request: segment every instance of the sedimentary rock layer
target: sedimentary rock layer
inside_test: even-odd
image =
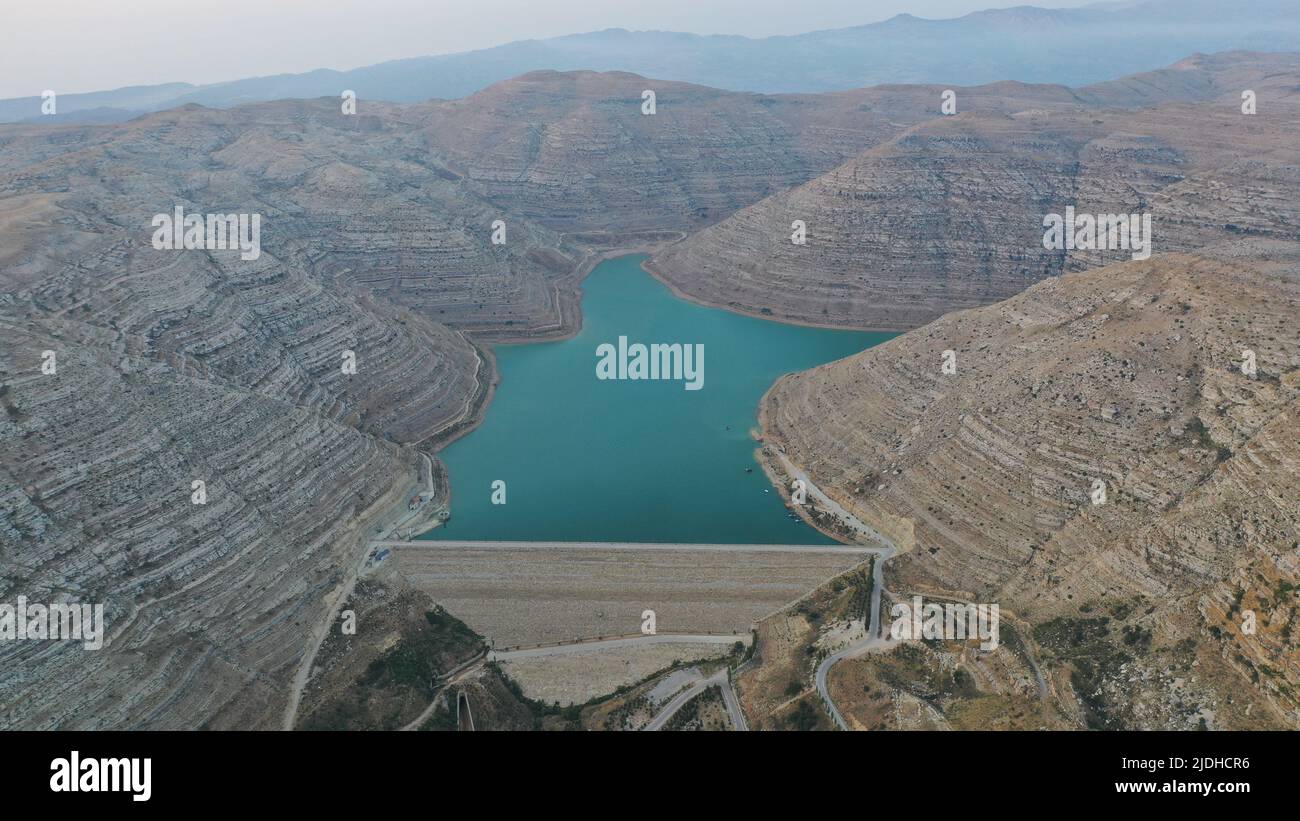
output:
[[[462,334],[358,289],[328,283],[312,270],[312,256],[323,253],[308,179],[315,172],[310,105],[286,104],[268,113],[177,111],[106,129],[12,129],[0,165],[0,267],[0,600],[44,603],[67,600],[104,604],[109,641],[100,651],[69,642],[4,642],[0,724],[9,727],[125,727],[270,726],[277,720],[310,629],[326,612],[323,600],[361,553],[365,524],[421,480],[421,458],[408,447],[470,418],[488,375],[475,348]],[[260,212],[263,251],[257,260],[241,260],[239,250],[155,250],[150,219],[179,205],[191,213]],[[203,481],[206,500],[193,503],[194,481]],[[345,352],[355,354],[356,373],[344,373]],[[236,145],[274,138],[284,145]]]
[[[1001,300],[1048,276],[1131,258],[1131,251],[1045,249],[1044,215],[1065,213],[1067,205],[1087,214],[1151,214],[1154,253],[1249,245],[1258,253],[1260,240],[1300,239],[1300,157],[1293,137],[1300,124],[1300,57],[1282,55],[1187,63],[1139,82],[1124,82],[1083,90],[1072,108],[1032,106],[1012,111],[982,106],[959,96],[959,114],[923,123],[798,188],[767,198],[655,255],[650,267],[686,296],[734,309],[802,322],[896,330],[910,329],[950,311]],[[1257,94],[1257,114],[1242,114],[1239,93],[1221,89],[1245,83]],[[1170,99],[1197,99],[1139,109],[1133,106],[1163,98],[1155,83],[1164,83]],[[807,244],[792,243],[792,222],[806,223]]]
[[[140,337],[72,322],[48,325],[0,315],[0,369],[4,376],[0,430],[0,554],[4,568],[1,597],[6,603],[74,601],[103,604],[107,640],[102,650],[87,650],[78,642],[6,641],[0,649],[5,674],[0,680],[0,724],[12,728],[149,728],[264,725],[283,701],[285,680],[340,568],[353,560],[365,514],[392,504],[419,468],[413,455],[308,408],[201,375],[173,358],[158,357]],[[56,351],[58,374],[41,374],[41,351]],[[205,504],[193,503],[194,480],[204,481]]]
[[[428,105],[424,133],[440,159],[485,197],[536,222],[562,231],[696,228],[813,177],[923,121],[939,116],[942,86],[884,86],[823,95],[764,95],[729,92],[682,83],[660,81],[620,72],[543,72],[500,83],[465,99]],[[959,90],[962,104],[1005,113],[1031,107],[1055,109],[1079,104],[1066,87],[1000,83]],[[643,114],[643,92],[655,92],[655,114]]]
[[[782,379],[765,398],[762,415],[767,435],[827,493],[908,551],[890,563],[885,584],[895,594],[914,591],[978,602],[1000,602],[1005,611],[1035,626],[1039,641],[1049,643],[1060,625],[1100,618],[1103,645],[1117,653],[1089,660],[1087,671],[1069,658],[1070,639],[1047,664],[1093,726],[1167,727],[1300,726],[1300,650],[1294,632],[1300,576],[1300,437],[1300,335],[1293,320],[1300,305],[1300,252],[1292,245],[1273,266],[1171,254],[1052,278],[1003,303],[950,315],[849,359]],[[1243,634],[1245,609],[1256,614],[1259,631]],[[956,374],[943,374],[944,351],[955,352]],[[1248,357],[1257,364],[1254,376],[1242,372]]]

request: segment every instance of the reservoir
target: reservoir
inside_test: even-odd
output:
[[[582,330],[566,341],[495,346],[501,382],[480,426],[439,453],[451,476],[451,520],[422,537],[432,539],[826,544],[832,541],[798,519],[794,521],[754,458],[758,402],[779,376],[848,356],[891,338],[894,334],[828,330],[777,323],[693,304],[677,298],[639,266],[645,256],[629,255],[601,262],[583,282]],[[633,343],[702,346],[703,358],[697,389],[687,389],[688,379],[598,379],[599,347],[619,345],[620,336]],[[505,482],[505,504],[493,504],[493,482]]]

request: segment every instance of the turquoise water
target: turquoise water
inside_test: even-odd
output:
[[[481,426],[439,453],[449,470],[452,489],[452,520],[427,535],[426,539],[610,541],[709,543],[829,543],[817,530],[787,516],[786,508],[754,459],[758,401],[780,375],[844,357],[889,339],[893,334],[839,331],[787,325],[700,306],[679,299],[640,267],[643,256],[631,255],[600,263],[583,283],[583,330],[573,339],[548,343],[495,347],[502,380]],[[617,346],[620,335],[629,343],[701,343],[704,347],[703,387],[688,391],[683,380],[598,380],[597,349],[602,342]],[[492,505],[493,481],[505,481],[505,505]]]

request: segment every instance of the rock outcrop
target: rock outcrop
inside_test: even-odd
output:
[[[1080,90],[1078,105],[1067,108],[1037,106],[1011,111],[983,108],[958,92],[959,114],[925,122],[804,185],[765,199],[653,256],[651,269],[684,295],[723,307],[804,323],[896,330],[912,329],[947,312],[1002,300],[1049,276],[1131,258],[1131,251],[1061,250],[1044,248],[1044,216],[1064,213],[1067,205],[1087,214],[1151,214],[1154,253],[1247,245],[1256,250],[1264,240],[1300,240],[1300,179],[1294,133],[1300,125],[1300,57],[1277,55],[1196,62],[1143,78]],[[1238,84],[1255,91],[1260,109],[1254,117],[1242,114]],[[1160,97],[1159,82],[1173,99],[1196,100],[1136,109]],[[806,223],[806,245],[792,243],[792,222]]]
[[[1188,727],[1300,726],[1300,646],[1294,632],[1300,576],[1300,438],[1300,334],[1293,319],[1300,304],[1300,253],[1293,246],[1284,263],[1266,267],[1176,254],[1062,275],[994,306],[954,313],[854,357],[780,380],[762,405],[765,433],[828,494],[907,550],[886,568],[888,590],[994,603],[1031,626],[1057,691],[1091,727]],[[1080,631],[1096,628],[1098,652],[1078,656]],[[955,374],[942,372],[945,350],[955,353]],[[1256,633],[1245,628],[1247,609],[1259,623]]]
[[[883,86],[819,95],[766,95],[738,93],[622,73],[541,71],[498,84],[461,100],[428,104],[424,133],[437,156],[485,197],[536,222],[561,231],[692,230],[724,218],[740,208],[818,176],[868,148],[884,143],[912,126],[940,116],[942,86]],[[958,90],[962,103],[988,111],[1013,112],[1028,108],[1061,109],[1080,105],[1075,95],[1066,87],[1007,82]],[[655,93],[655,114],[643,114],[643,92]]]
[[[323,203],[315,192],[326,137],[314,141],[311,104],[289,104],[263,112],[176,111],[109,128],[9,130],[0,174],[2,253],[0,264],[0,601],[46,603],[70,600],[104,605],[108,642],[98,651],[74,642],[8,641],[0,646],[2,727],[275,727],[310,631],[327,612],[324,600],[362,553],[366,526],[422,482],[423,463],[411,446],[472,419],[491,374],[465,335],[360,289],[330,282],[313,272],[312,260],[328,250]],[[178,205],[188,212],[258,212],[263,220],[261,257],[245,261],[237,250],[155,250],[151,218]],[[344,373],[347,353],[355,355],[356,373]],[[354,201],[358,208],[381,205],[378,198]]]
[[[1296,240],[1295,72],[1284,57],[1195,60],[1159,81],[1178,93],[1155,109],[1146,81],[1079,89],[1006,83],[958,91],[960,115],[939,119],[940,88],[894,86],[817,96],[732,94],[621,74],[535,73],[459,101],[400,106],[366,102],[358,115],[342,115],[337,100],[283,101],[215,111],[192,105],[111,125],[0,127],[0,601],[104,603],[109,641],[101,651],[62,641],[0,643],[0,727],[279,727],[293,677],[382,516],[426,480],[421,453],[475,424],[495,377],[479,340],[549,338],[576,327],[576,284],[598,254],[702,230],[655,260],[674,287],[705,301],[812,323],[902,328],[1011,295],[1045,276],[1115,262],[1114,256],[1042,252],[1040,214],[1069,205],[1103,211],[1149,210],[1157,217],[1154,259],[1055,278],[1000,306],[956,314],[857,358],[781,382],[764,408],[769,430],[827,490],[913,550],[892,572],[901,585],[996,595],[1042,626],[1106,599],[1128,602],[1155,655],[1098,677],[1087,698],[1139,675],[1148,701],[1087,703],[1099,720],[1168,727],[1191,719],[1175,705],[1195,701],[1217,726],[1296,724],[1289,594],[1295,582],[1294,475]],[[228,249],[155,250],[153,217],[184,212],[261,215],[261,256]],[[1154,659],[1190,636],[1198,669],[1173,682]],[[1237,114],[1234,86],[1248,78],[1260,97],[1257,117]],[[1109,507],[1083,508],[1088,479],[1113,483]],[[1259,354],[1258,379],[1233,374],[1243,346]],[[1267,614],[1257,634],[1233,635],[1244,608]],[[790,220],[808,221],[809,245],[789,246]],[[938,352],[957,351],[958,376],[940,378]],[[1253,690],[1232,702],[1223,693],[1245,676]],[[641,114],[641,90],[656,90],[656,114]]]

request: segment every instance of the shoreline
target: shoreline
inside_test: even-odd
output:
[[[769,448],[783,454],[785,443],[772,430],[767,418],[767,401],[770,395],[788,375],[778,378],[759,399],[756,417],[757,421],[755,437],[759,445],[754,452],[754,456],[769,481],[777,491],[786,507],[797,513],[804,522],[829,538],[841,543],[849,544],[845,535],[831,531],[809,515],[805,505],[793,505],[789,486],[791,479],[775,457],[769,452]]]
[[[686,237],[685,232],[674,232],[682,235],[674,239],[612,247],[602,251],[589,250],[569,276],[572,280],[572,289],[566,293],[560,293],[560,283],[555,283],[556,301],[560,311],[559,324],[532,332],[516,334],[491,332],[474,333],[472,337],[485,345],[505,344],[510,345],[564,341],[577,335],[583,327],[581,304],[583,296],[582,283],[600,263],[619,257],[637,254],[649,256],[667,246],[680,241]],[[461,332],[470,337],[472,332]],[[566,315],[571,311],[572,317]]]
[[[885,328],[827,323],[785,317],[753,311],[733,305],[722,304],[701,298],[683,291],[654,267],[651,258],[647,258],[640,266],[650,275],[668,288],[675,297],[687,302],[761,320],[794,326],[831,330],[879,333],[902,334],[921,326],[905,328]]]
[[[448,445],[476,429],[486,414],[500,381],[494,352],[489,346],[478,343],[471,337],[462,333],[462,337],[473,347],[478,358],[478,367],[476,373],[477,389],[467,400],[465,412],[457,419],[435,433],[408,446],[431,457],[439,464],[436,454]]]
[[[435,506],[440,507],[451,515],[452,484],[445,465],[437,455],[446,447],[477,429],[486,416],[501,380],[493,345],[533,344],[562,341],[574,338],[582,329],[582,281],[601,263],[610,259],[636,254],[649,254],[684,237],[674,239],[607,249],[599,252],[588,252],[572,271],[573,289],[567,294],[560,294],[560,284],[556,283],[557,303],[560,308],[560,323],[557,330],[511,336],[488,333],[481,334],[455,329],[474,349],[479,360],[476,376],[477,390],[467,399],[466,410],[460,417],[430,436],[401,446],[429,459],[435,483],[444,493]],[[362,521],[363,532],[402,513],[400,500],[394,505],[372,514]],[[436,516],[417,536],[441,526],[444,520]],[[373,539],[366,538],[367,548]]]
[[[449,517],[451,513],[452,485],[445,465],[437,455],[446,447],[476,430],[486,417],[501,381],[494,346],[533,344],[563,341],[575,337],[583,327],[582,301],[583,295],[582,283],[599,264],[609,260],[636,254],[646,255],[640,264],[642,270],[669,289],[673,296],[686,302],[770,322],[829,330],[887,333],[903,333],[890,329],[871,329],[787,319],[709,302],[682,291],[658,272],[652,264],[653,254],[686,238],[687,232],[673,232],[676,237],[649,242],[636,242],[600,250],[590,249],[565,280],[572,280],[571,289],[564,289],[562,281],[554,285],[559,315],[559,326],[521,334],[478,333],[456,330],[474,349],[479,359],[477,375],[478,389],[467,399],[466,412],[441,430],[419,441],[404,445],[430,460],[435,484],[443,494],[434,501]],[[765,445],[756,452],[756,458],[768,479],[790,509],[794,509],[806,523],[834,541],[852,545],[851,537],[816,521],[802,506],[791,505],[788,488],[778,477],[772,459],[763,454]],[[765,421],[765,403],[771,392],[786,376],[781,376],[774,382],[759,400],[756,416],[759,443],[768,442],[771,436]],[[399,504],[379,512],[362,522],[363,530],[401,514]],[[419,535],[441,526],[444,520],[435,515]]]
[[[757,439],[760,447],[755,450],[755,457],[772,485],[776,488],[786,506],[798,514],[802,520],[829,538],[843,544],[858,545],[859,530],[832,509],[814,506],[810,504],[796,505],[791,500],[789,484],[792,480],[789,472],[781,463],[789,460],[785,455],[785,442],[774,431],[768,420],[768,398],[790,374],[777,379],[760,398],[757,416]],[[840,506],[848,516],[870,531],[866,535],[872,539],[872,546],[889,548],[898,553],[907,552],[869,523],[862,521],[813,482],[811,476],[804,474],[810,496],[822,495],[832,504]],[[834,530],[823,523],[822,519],[830,519],[843,530]],[[811,514],[814,509],[824,515],[818,518]],[[798,466],[790,463],[797,471]]]
[[[417,442],[411,443],[411,447],[434,456],[448,445],[476,429],[486,414],[501,380],[493,345],[520,345],[564,341],[575,337],[582,329],[581,301],[583,294],[580,284],[602,261],[635,254],[650,254],[668,242],[605,250],[599,253],[589,253],[574,270],[574,289],[570,298],[574,304],[572,321],[566,321],[564,308],[561,301],[561,321],[557,331],[514,335],[480,334],[467,331],[457,331],[474,348],[480,357],[479,375],[487,377],[480,380],[480,390],[469,400],[472,406],[469,413],[441,430]]]

